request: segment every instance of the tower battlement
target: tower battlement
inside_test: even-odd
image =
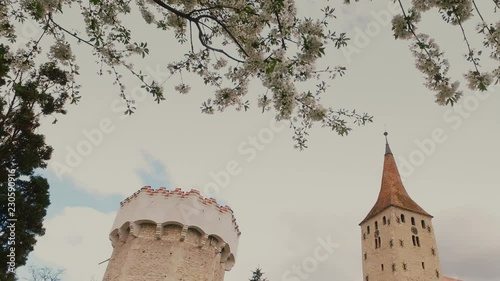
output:
[[[120,203],[121,207],[122,207],[135,198],[141,193],[145,193],[150,196],[159,195],[163,195],[164,197],[177,196],[184,198],[187,196],[195,196],[205,205],[213,205],[221,212],[229,212],[233,213],[233,210],[227,205],[223,206],[218,204],[215,198],[209,198],[203,197],[199,191],[195,189],[191,189],[190,191],[184,191],[180,188],[176,188],[173,190],[167,190],[166,188],[162,187],[158,189],[154,189],[149,186],[144,186],[132,195],[128,197],[121,202]],[[238,228],[238,226],[235,222],[235,227]]]
[[[240,233],[238,225],[230,207],[219,205],[215,199],[203,197],[198,190],[183,191],[179,188],[170,191],[165,188],[153,189],[149,186],[145,186],[121,202],[119,209],[109,235],[113,250],[103,281],[167,281],[190,280],[223,281],[225,271],[229,271],[234,266]]]
[[[149,186],[145,186],[121,202],[121,206],[112,227],[110,234],[110,239],[114,248],[120,241],[125,242],[130,233],[133,237],[139,237],[141,226],[145,224],[150,225],[154,223],[157,227],[156,239],[162,239],[163,234],[162,231],[165,226],[175,224],[181,226],[186,233],[188,229],[196,229],[203,237],[214,237],[219,241],[224,244],[227,251],[234,256],[236,255],[238,240],[241,233],[232,210],[229,206],[223,206],[218,204],[216,199],[203,197],[198,190],[192,189],[189,191],[182,191],[181,187],[170,191],[165,188],[154,189]]]

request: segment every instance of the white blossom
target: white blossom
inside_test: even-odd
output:
[[[396,38],[407,39],[411,38],[412,34],[408,29],[407,23],[403,15],[396,15],[392,20],[392,30],[394,31],[394,35]]]
[[[484,73],[480,73],[476,71],[471,71],[464,75],[467,81],[468,81],[468,85],[469,89],[474,90],[479,90],[484,91],[492,82],[493,80],[492,75],[486,72]]]
[[[60,61],[61,63],[67,65],[68,61],[73,59],[72,51],[70,45],[65,42],[61,41],[57,41],[55,44],[50,47],[49,56],[54,58]]]
[[[189,85],[183,83],[178,85],[175,88],[176,92],[177,91],[181,94],[185,94],[189,93],[189,92],[191,88]]]

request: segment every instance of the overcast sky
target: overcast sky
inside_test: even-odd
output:
[[[440,107],[434,103],[433,93],[426,89],[405,42],[395,41],[385,18],[376,19],[375,13],[388,13],[385,1],[364,1],[350,6],[337,5],[337,30],[348,32],[359,52],[345,53],[332,49],[324,60],[347,66],[349,74],[334,81],[323,100],[327,106],[360,110],[376,116],[373,124],[357,128],[347,137],[341,137],[321,127],[311,130],[308,149],[301,152],[293,148],[292,131],[284,124],[271,124],[274,115],[254,109],[247,113],[229,111],[211,116],[200,114],[200,104],[213,94],[198,81],[193,82],[190,95],[180,95],[171,89],[180,82],[175,76],[166,81],[166,100],[157,106],[150,97],[138,102],[136,114],[123,118],[117,89],[111,76],[95,76],[98,68],[86,47],[75,48],[81,64],[82,102],[77,106],[70,106],[68,115],[61,117],[56,125],[44,124],[42,131],[55,150],[48,169],[44,172],[51,185],[51,204],[45,224],[47,234],[40,238],[28,263],[66,269],[64,280],[78,281],[101,280],[107,264],[97,265],[111,256],[112,249],[108,235],[121,200],[145,185],[170,188],[199,189],[214,181],[212,174],[220,174],[231,161],[236,162],[242,172],[230,178],[229,184],[214,195],[219,201],[232,207],[242,232],[235,267],[225,275],[227,281],[248,280],[253,269],[260,266],[271,281],[281,281],[288,271],[312,257],[319,240],[330,240],[338,246],[308,276],[309,280],[329,280],[358,281],[362,279],[360,230],[358,224],[373,206],[379,192],[385,142],[382,134],[387,127],[391,146],[410,196],[432,216],[444,274],[469,281],[500,281],[500,242],[498,238],[500,230],[499,188],[500,92],[498,85],[488,94],[467,91],[461,108]],[[150,41],[152,55],[138,65],[143,71],[153,73],[165,81],[166,64],[182,55],[182,50],[170,36],[144,28],[136,18],[140,36]],[[450,71],[456,77],[470,67],[461,61],[465,50],[459,29],[448,27],[435,12],[426,17],[422,30],[436,36],[454,65]],[[78,159],[68,154],[88,139],[84,132],[93,132],[100,128],[103,133],[89,154]],[[315,16],[326,1],[301,1],[300,14]],[[362,45],[360,34],[369,27],[373,30]],[[139,82],[129,79],[129,91],[137,90]],[[254,149],[248,140],[257,137],[260,149]],[[56,171],[60,164],[69,166],[62,175]],[[492,19],[499,16],[485,12]]]

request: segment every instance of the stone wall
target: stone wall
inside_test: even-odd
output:
[[[223,281],[225,269],[232,266],[234,259],[227,246],[220,238],[204,234],[195,228],[190,228],[177,224],[169,224],[158,227],[156,224],[145,222],[137,226],[137,235],[123,233],[121,237],[126,237],[126,241],[121,241],[116,244],[103,281],[204,281]]]
[[[439,257],[432,224],[431,217],[422,215],[395,207],[389,207],[381,213],[367,221],[361,225],[362,245],[363,280],[367,281],[438,281],[442,280]],[[381,242],[378,247],[377,244],[376,239]],[[412,218],[416,224],[412,226]],[[405,216],[403,223],[401,215]],[[369,234],[368,227],[370,228]]]

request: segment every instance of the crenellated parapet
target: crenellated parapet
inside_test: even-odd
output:
[[[177,196],[181,198],[185,198],[191,196],[197,197],[200,203],[204,205],[211,205],[218,209],[222,213],[229,213],[233,214],[233,210],[229,206],[225,205],[223,206],[218,204],[215,198],[207,198],[202,196],[199,191],[195,189],[191,189],[190,191],[182,191],[181,187],[173,190],[167,190],[166,188],[162,187],[158,189],[153,189],[149,186],[145,186],[130,196],[125,199],[120,203],[121,207],[122,207],[142,193],[145,193],[150,196],[162,196],[166,197]],[[239,231],[239,228],[236,222],[236,220],[233,215],[234,226],[235,225],[235,230]]]
[[[179,241],[191,241],[191,236],[198,232],[196,240],[200,247],[213,246],[213,241],[217,241],[214,250],[224,254],[225,258],[233,261],[228,264],[234,264],[238,243],[238,239],[241,233],[230,206],[220,206],[215,199],[203,197],[198,190],[183,191],[179,188],[168,190],[164,188],[153,189],[147,185],[121,202],[121,206],[111,230],[110,237],[113,247],[126,243],[127,239],[137,238],[162,240],[167,239],[175,239]],[[176,226],[177,231],[173,234],[171,226]]]

